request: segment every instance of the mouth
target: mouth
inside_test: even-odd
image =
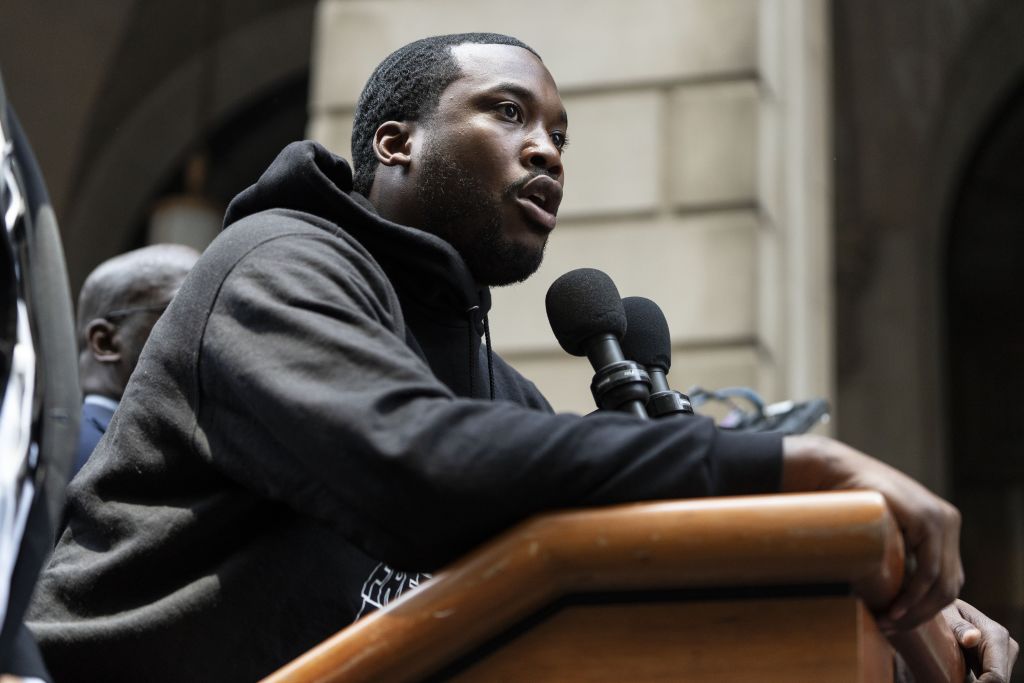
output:
[[[544,175],[539,175],[530,180],[519,192],[517,200],[529,219],[534,223],[539,224],[549,231],[554,229],[557,221],[557,212],[562,199],[562,186],[550,176]]]

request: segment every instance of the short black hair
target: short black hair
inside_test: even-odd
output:
[[[537,52],[516,38],[496,33],[463,33],[429,37],[410,43],[392,53],[379,64],[368,80],[357,102],[353,125],[351,144],[354,168],[354,190],[367,196],[373,183],[377,166],[372,146],[376,129],[386,121],[415,121],[429,116],[435,108],[443,91],[461,75],[450,48],[464,44],[490,44],[509,45],[524,48],[540,58]]]

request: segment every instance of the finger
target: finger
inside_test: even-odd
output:
[[[1009,634],[1006,628],[983,613],[972,605],[961,600],[957,600],[954,605],[959,613],[977,627],[981,633],[981,639],[977,649],[965,652],[973,670],[980,675],[979,681],[986,683],[1003,683],[1010,680],[1015,662],[1019,653],[1019,644]]]
[[[980,630],[966,622],[961,621],[959,624],[951,625],[955,636],[961,647],[968,648],[972,648],[977,647],[983,635]]]
[[[900,628],[916,625],[906,616],[912,612],[916,615],[921,611],[919,607],[921,600],[933,590],[940,576],[941,562],[940,544],[933,534],[925,533],[923,542],[915,546],[911,545],[910,550],[917,559],[917,565],[909,581],[887,612],[886,619]],[[948,603],[948,600],[932,609],[932,615]],[[908,542],[911,534],[908,530]]]
[[[992,621],[988,616],[976,608],[971,604],[961,599],[957,599],[951,606],[957,610],[962,616],[970,622],[980,627],[981,624],[990,622],[997,625],[997,622]]]
[[[993,644],[989,646],[988,641],[984,641],[979,649],[980,659],[978,683],[1003,683],[1008,682],[1012,666],[1007,657],[1006,647]]]
[[[991,622],[1000,628],[1001,633],[986,633],[978,649],[980,658],[982,676],[980,680],[998,682],[1009,681],[1015,654],[1011,654],[1010,640],[1008,632],[999,625]]]
[[[957,601],[943,609],[942,612],[945,619],[961,647],[966,648],[973,648],[977,646],[982,636],[982,632],[972,623],[966,620],[958,607]]]
[[[920,578],[920,584],[927,586],[924,593],[915,603],[894,606],[906,609],[902,619],[897,620],[899,628],[909,628],[922,623],[944,607],[953,602],[963,585],[964,575],[959,553],[959,539],[960,519],[959,510],[945,503],[926,517],[927,522],[917,529],[924,537],[915,553],[918,559],[916,570],[911,579],[911,585]],[[917,571],[921,571],[921,576],[917,577]],[[910,590],[909,586],[907,592],[909,598]]]
[[[982,613],[966,603],[962,603],[958,606],[964,616],[970,619],[982,634],[977,650],[977,655],[980,665],[979,670],[980,676],[979,680],[988,683],[1001,683],[1009,680],[1013,662],[1016,657],[1014,649],[1015,644],[1009,636],[1008,631],[1000,624],[990,619]]]
[[[895,621],[894,626],[899,630],[904,630],[916,627],[936,615],[944,606],[949,604],[952,599],[949,593],[951,589],[950,584],[937,578],[932,584],[927,593],[909,608],[901,619]]]

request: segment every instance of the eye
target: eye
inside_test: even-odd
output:
[[[505,118],[516,121],[520,123],[524,121],[523,113],[521,107],[517,104],[513,102],[502,102],[497,108]]]
[[[551,140],[559,151],[563,151],[569,144],[569,140],[566,133],[559,131],[551,132]]]

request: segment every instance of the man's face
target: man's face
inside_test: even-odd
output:
[[[506,285],[526,279],[539,268],[549,233],[554,229],[564,181],[561,153],[566,139],[567,119],[556,85],[544,65],[529,51],[515,46],[466,44],[452,49],[463,75],[442,91],[435,113],[418,127],[420,150],[412,162],[423,228],[444,238],[460,253],[478,283],[485,285]]]

